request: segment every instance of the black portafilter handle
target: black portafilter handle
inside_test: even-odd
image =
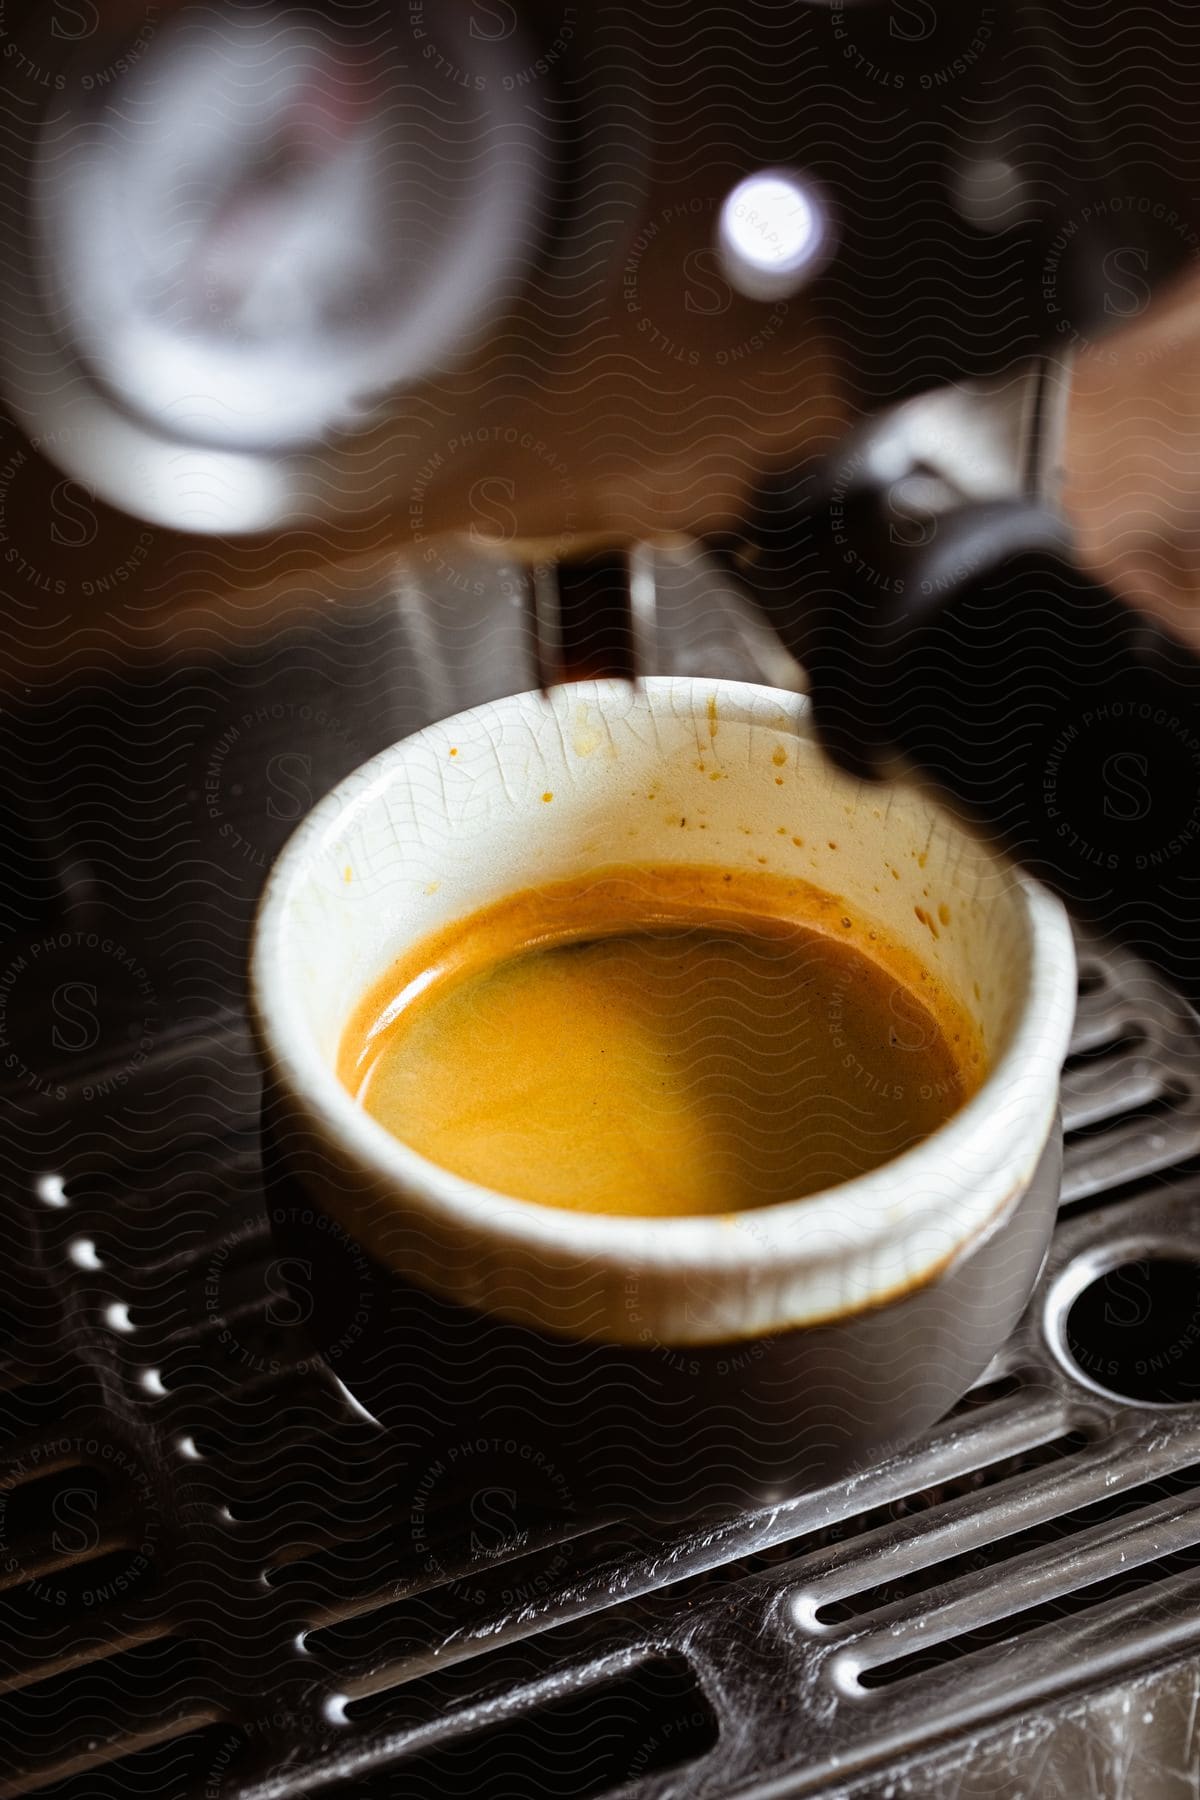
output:
[[[1187,648],[1081,573],[1073,557],[1069,531],[1054,509],[1020,493],[1008,498],[955,501],[927,468],[890,482],[862,478],[861,466],[849,481],[824,475],[764,486],[742,537],[716,546],[728,569],[743,585],[807,672],[818,732],[831,757],[847,772],[870,781],[905,771],[934,786],[943,801],[1059,894],[1075,914],[1159,967],[1194,1005],[1200,1005],[1200,660]]]

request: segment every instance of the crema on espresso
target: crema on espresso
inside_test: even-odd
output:
[[[339,1076],[369,1114],[421,1155],[474,1183],[542,1205],[593,1213],[661,1216],[736,1213],[810,1195],[877,1168],[936,1131],[976,1089],[984,1073],[979,1037],[968,1017],[913,955],[834,894],[768,873],[668,865],[616,868],[513,895],[441,930],[404,955],[363,997],[342,1037]]]

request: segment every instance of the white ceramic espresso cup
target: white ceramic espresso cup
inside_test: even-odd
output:
[[[1061,1162],[1057,1087],[1076,1002],[1071,929],[1059,903],[913,790],[858,785],[821,756],[803,699],[741,684],[668,678],[590,684],[499,700],[425,729],[361,767],[313,810],[280,856],[261,902],[253,954],[253,1004],[266,1073],[274,1219],[283,1242],[308,1244],[310,1266],[336,1280],[335,1239],[370,1272],[369,1321],[336,1370],[372,1410],[408,1432],[444,1430],[453,1411],[538,1443],[579,1488],[674,1509],[764,1501],[871,1461],[925,1428],[976,1379],[1011,1329],[1034,1285],[1054,1219]],[[334,1074],[340,1035],[363,993],[415,940],[509,893],[606,867],[639,863],[703,864],[799,877],[836,893],[917,954],[978,1024],[989,1070],[978,1092],[933,1135],[874,1172],[804,1199],[719,1218],[588,1215],[548,1208],[477,1186],[426,1160],[365,1114]],[[347,1301],[318,1294],[317,1332]]]

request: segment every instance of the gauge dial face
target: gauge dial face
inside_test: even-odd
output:
[[[229,450],[300,446],[369,420],[381,396],[436,375],[469,349],[535,256],[548,158],[544,129],[504,73],[521,48],[508,38],[470,44],[470,67],[488,65],[469,82],[451,81],[423,49],[404,8],[370,9],[371,21],[334,26],[306,12],[204,9],[166,27],[115,88],[81,92],[43,132],[33,183],[37,268],[44,303],[61,340],[121,406],[172,436]]]

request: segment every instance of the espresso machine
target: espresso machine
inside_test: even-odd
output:
[[[1200,736],[1196,658],[1079,558],[1060,484],[1074,374],[1124,324],[1196,273],[1200,28],[1186,5],[1073,13],[1021,0],[752,0],[709,7],[474,0],[9,5],[0,19],[10,142],[0,383],[8,412],[0,471],[7,938],[0,981],[10,1271],[0,1303],[0,1568],[5,1578],[0,1792],[40,1795],[676,1794],[885,1796],[1192,1792],[1197,1668],[1200,1030],[1196,1023]],[[242,974],[253,907],[274,853],[320,794],[380,747],[483,698],[574,678],[656,671],[739,677],[810,696],[828,751],[863,780],[920,779],[1062,893],[1079,924],[1081,1001],[1062,1091],[1068,1150],[1059,1229],[1031,1309],[986,1380],[920,1443],[832,1489],[705,1527],[655,1530],[559,1509],[434,1508],[397,1494],[386,1444],[322,1355],[269,1234]]]

